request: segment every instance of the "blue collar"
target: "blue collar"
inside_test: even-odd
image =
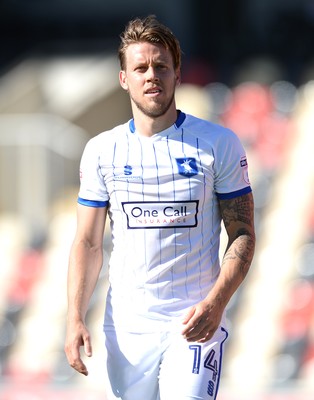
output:
[[[175,128],[178,129],[183,123],[187,115],[179,110],[178,111],[178,115],[177,119],[174,124]],[[132,133],[134,133],[136,129],[135,127],[134,120],[135,119],[131,119],[129,123],[129,128]]]

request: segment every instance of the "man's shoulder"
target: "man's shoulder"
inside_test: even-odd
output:
[[[93,154],[93,155],[102,153],[105,151],[111,151],[114,145],[118,141],[119,143],[119,136],[124,135],[128,132],[128,123],[123,123],[125,124],[118,125],[112,128],[99,133],[89,139],[85,147],[85,153],[89,154]]]
[[[225,138],[236,134],[228,128],[220,124],[207,120],[200,118],[190,114],[186,114],[185,128],[195,135],[200,136],[206,138]]]
[[[127,122],[120,125],[118,125],[110,129],[101,132],[89,139],[89,144],[90,146],[94,146],[96,147],[101,146],[102,142],[107,144],[114,140],[115,142],[119,136],[124,135],[128,132],[128,122]]]
[[[101,132],[94,136],[93,139],[98,140],[107,139],[111,136],[115,136],[120,134],[124,134],[129,131],[129,122],[125,122],[112,128]]]

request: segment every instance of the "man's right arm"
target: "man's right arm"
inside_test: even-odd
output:
[[[69,260],[67,288],[68,300],[67,331],[65,346],[65,350],[69,364],[80,373],[87,375],[88,371],[80,356],[80,348],[82,345],[87,356],[92,356],[92,349],[90,335],[85,324],[85,318],[88,308],[89,302],[95,288],[103,262],[103,237],[106,218],[106,208],[99,208],[89,207],[78,204],[77,209],[77,228],[75,237],[71,248]]]

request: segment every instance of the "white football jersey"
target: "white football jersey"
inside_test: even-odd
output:
[[[85,147],[81,162],[81,182],[78,203],[93,207],[107,207],[111,223],[113,245],[109,273],[110,287],[107,303],[107,313],[116,323],[130,330],[146,329],[147,321],[170,321],[186,312],[187,308],[204,299],[219,275],[219,243],[221,224],[218,200],[236,197],[251,192],[245,152],[237,136],[231,131],[223,127],[180,112],[176,124],[150,137],[141,136],[136,130],[133,120],[92,138]]]

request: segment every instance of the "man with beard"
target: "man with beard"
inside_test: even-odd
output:
[[[70,365],[85,376],[88,372],[79,354],[82,345],[88,357],[92,355],[91,337],[85,322],[86,312],[102,266],[103,235],[106,218],[110,218],[113,246],[109,268],[109,283],[104,322],[106,349],[106,364],[109,399],[146,400],[216,399],[221,371],[223,345],[228,335],[225,318],[226,305],[246,276],[253,257],[255,241],[253,217],[253,198],[248,176],[246,155],[236,135],[227,129],[177,110],[175,102],[175,90],[180,81],[181,52],[179,43],[171,31],[153,16],[130,21],[121,37],[119,56],[121,68],[119,78],[122,88],[129,93],[133,116],[131,120],[91,139],[86,146],[81,161],[81,181],[77,210],[77,230],[71,250],[68,275],[68,317],[65,349]],[[222,220],[229,239],[221,264],[219,258],[219,243]]]

